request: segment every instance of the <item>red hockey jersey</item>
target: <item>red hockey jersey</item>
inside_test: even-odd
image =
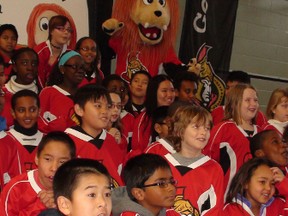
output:
[[[97,160],[101,162],[108,170],[110,174],[114,180],[113,184],[116,186],[123,185],[122,179],[120,178],[120,174],[122,167],[123,153],[120,149],[113,136],[107,133],[104,129],[98,138],[94,138],[87,134],[78,126],[77,127],[71,128],[66,129],[65,132],[72,138],[75,143],[76,147],[76,151],[77,157],[82,158],[88,158]]]
[[[1,186],[0,190],[2,191],[4,185],[8,183],[12,178],[20,174],[22,174],[22,171],[24,171],[24,167],[21,166],[22,163],[21,163],[18,151],[13,139],[9,136],[3,131],[1,131],[0,134],[0,186]]]
[[[69,127],[76,125],[77,121],[74,111],[74,104],[72,99],[69,93],[59,87],[55,85],[53,86],[44,88],[39,95],[41,103],[40,104],[41,109],[40,116],[38,123],[38,127],[40,131],[46,133],[57,130],[62,131]]]
[[[223,170],[224,174],[224,188],[226,189],[225,194],[227,193],[231,181],[234,176],[238,170],[244,162],[251,158],[250,151],[250,143],[248,138],[248,134],[240,127],[236,125],[234,121],[224,121],[212,128],[210,138],[208,142],[203,151],[203,153],[209,156],[218,162],[221,166]],[[254,124],[254,132],[253,136],[261,130]]]
[[[174,178],[178,181],[177,185],[176,196],[174,206],[174,210],[178,212],[182,215],[209,215],[214,216],[221,215],[223,207],[223,172],[221,168],[218,163],[207,156],[205,156],[187,166],[182,165],[174,158],[172,154],[168,154],[164,156],[168,161],[170,165],[172,172]]]
[[[21,163],[21,166],[24,167],[25,171],[29,171],[33,169],[36,169],[37,167],[35,163],[35,157],[37,152],[37,148],[44,135],[43,133],[39,131],[35,134],[31,136],[25,135],[20,133],[13,129],[10,129],[7,133],[11,138],[12,143],[11,144],[11,145],[15,145],[17,147]],[[27,150],[30,148],[31,152]]]
[[[40,212],[46,208],[37,195],[43,188],[39,182],[38,175],[38,170],[33,170],[26,173],[22,174],[12,179],[4,188],[1,194],[0,205],[0,215],[3,216],[37,216]]]
[[[223,216],[254,216],[253,211],[252,213],[251,209],[247,203],[243,202],[239,199],[234,199],[234,202],[229,204],[225,205],[223,212]],[[285,214],[284,209],[285,200],[278,198],[272,198],[268,203],[261,206],[261,211],[260,209],[261,215],[258,216],[287,216],[287,214]]]
[[[144,152],[147,153],[157,154],[163,156],[169,153],[176,153],[176,152],[172,146],[164,139],[162,138],[157,141],[153,143],[149,146],[146,148]]]

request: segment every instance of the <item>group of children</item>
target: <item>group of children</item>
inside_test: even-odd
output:
[[[198,78],[186,71],[182,71],[172,80],[170,76],[161,74],[151,77],[147,71],[138,71],[133,73],[129,85],[116,75],[104,76],[100,69],[100,54],[97,45],[93,39],[86,37],[79,40],[74,51],[67,46],[67,42],[73,33],[68,20],[62,16],[55,16],[49,22],[49,39],[33,49],[25,47],[12,51],[0,43],[0,52],[5,58],[0,57],[0,108],[2,108],[0,123],[1,128],[0,139],[0,178],[1,188],[0,209],[1,215],[124,215],[141,215],[145,216],[180,215],[288,215],[288,207],[285,200],[288,195],[286,174],[288,159],[288,88],[278,88],[272,93],[267,108],[268,122],[259,108],[257,92],[245,73],[231,73],[227,80],[227,87],[225,105],[215,109],[211,114],[204,108],[198,105],[195,95]],[[16,46],[18,35],[12,24],[0,26],[0,37],[8,37],[10,42]]]

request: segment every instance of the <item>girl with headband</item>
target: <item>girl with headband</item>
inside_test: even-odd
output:
[[[74,51],[68,51],[60,57],[58,65],[54,67],[48,79],[47,86],[40,92],[41,109],[39,125],[40,130],[47,133],[53,130],[57,130],[64,131],[68,127],[75,125],[78,123],[75,116],[73,106],[74,108],[72,97],[77,89],[78,86],[84,78],[84,70],[83,68],[84,62],[80,54]]]

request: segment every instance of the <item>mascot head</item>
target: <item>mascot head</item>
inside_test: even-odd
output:
[[[167,31],[168,27],[170,23],[170,9],[168,3],[164,0],[155,1],[151,0],[142,0],[140,1],[136,1],[130,15],[131,18],[138,28],[138,32],[141,39],[144,42],[152,45],[160,43],[162,40],[164,31]]]
[[[179,9],[177,0],[115,0],[114,7],[112,16],[120,21],[125,23],[125,26],[123,30],[119,32],[124,38],[129,38],[130,43],[124,42],[127,44],[131,44],[136,43],[136,45],[140,43],[144,44],[153,45],[167,46],[168,42],[170,45],[175,42],[176,37],[179,18]]]

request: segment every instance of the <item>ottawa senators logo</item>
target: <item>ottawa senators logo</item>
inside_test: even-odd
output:
[[[133,73],[134,73],[141,70],[148,71],[147,69],[138,58],[139,52],[130,52],[128,55],[127,61],[126,64],[126,71],[121,74],[121,78],[125,80],[125,81],[129,83],[131,79]]]
[[[217,107],[221,104],[224,98],[225,90],[225,84],[221,78],[216,75],[214,71],[212,66],[208,60],[208,52],[212,47],[207,45],[204,43],[199,49],[196,57],[197,61],[201,66],[200,75],[196,97],[200,102],[202,106],[206,108],[207,110],[211,111]]]
[[[193,207],[189,200],[185,200],[184,197],[184,195],[185,187],[177,187],[176,196],[173,208],[174,208],[174,210],[181,214],[183,216],[200,216],[200,214],[197,208]]]

